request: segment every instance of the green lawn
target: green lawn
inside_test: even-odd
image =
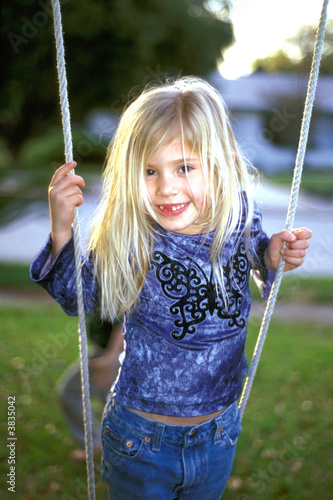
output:
[[[9,397],[15,397],[16,411],[16,497],[9,494],[4,498],[35,499],[79,500],[87,498],[85,465],[73,463],[69,457],[74,445],[59,412],[54,387],[58,378],[67,366],[78,357],[77,320],[66,316],[56,304],[47,306],[0,307],[1,323],[0,346],[1,404],[1,434],[4,440],[7,436],[7,402]],[[5,492],[4,478],[9,471],[7,462],[8,452],[5,447],[1,449],[1,466],[0,489]],[[99,476],[100,466],[98,459],[96,465],[96,498],[107,498],[106,488]]]
[[[227,500],[277,499],[300,500],[319,498],[324,500],[333,498],[333,433],[332,429],[333,391],[333,354],[332,329],[325,325],[296,322],[285,323],[273,319],[248,404],[243,419],[243,432],[240,437],[233,473],[223,498]],[[16,414],[16,497],[23,500],[78,500],[87,498],[85,465],[74,464],[69,457],[74,444],[59,412],[54,389],[56,381],[67,365],[78,357],[76,319],[67,317],[57,305],[18,306],[0,305],[1,323],[0,343],[1,409],[1,465],[0,488],[8,493],[4,498],[15,498],[7,489],[6,475],[9,471],[8,450],[4,445],[7,434],[7,403],[9,397],[15,396]],[[96,463],[96,499],[107,499],[107,489],[99,475],[99,459]],[[258,329],[257,322],[250,321],[247,351],[252,352]]]
[[[312,323],[278,321],[273,319],[268,334],[248,404],[243,419],[243,432],[240,438],[235,464],[226,499],[241,500],[259,499],[271,500],[276,499],[301,500],[316,499],[327,500],[333,498],[333,433],[332,429],[333,391],[333,343],[332,339],[333,327]],[[258,326],[250,323],[248,349],[252,355],[252,346],[256,339]],[[233,492],[232,486],[237,487]]]
[[[302,175],[301,189],[311,194],[316,195],[323,197],[332,198],[333,192],[333,177],[332,172],[328,170],[322,171],[313,171],[305,169]],[[278,172],[271,175],[266,175],[267,180],[279,184],[286,186],[290,186],[292,181],[292,172]]]

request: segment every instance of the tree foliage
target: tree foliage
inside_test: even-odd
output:
[[[61,1],[72,121],[81,121],[90,109],[97,107],[107,107],[118,113],[127,101],[132,88],[141,88],[151,81],[161,79],[166,76],[193,74],[205,76],[215,68],[218,60],[222,58],[222,51],[233,42],[233,31],[231,23],[218,17],[207,8],[207,2],[202,0],[65,0]],[[55,122],[59,123],[59,111],[51,3],[46,0],[5,0],[2,4],[2,55],[1,130],[8,145],[14,153],[26,138],[40,133]],[[226,0],[220,0],[219,4],[222,9]]]
[[[315,26],[303,26],[294,36],[286,40],[282,47],[277,52],[262,59],[257,59],[254,63],[254,69],[258,71],[281,72],[290,72],[309,73],[311,66],[317,27]],[[333,20],[328,20],[326,32],[323,46],[322,59],[320,68],[321,74],[333,75]]]

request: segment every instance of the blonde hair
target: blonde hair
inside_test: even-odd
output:
[[[145,89],[140,96],[125,109],[114,137],[110,144],[105,170],[101,204],[88,247],[93,253],[96,271],[102,293],[101,302],[102,316],[113,320],[136,306],[150,266],[153,243],[153,236],[156,226],[145,183],[145,175],[148,160],[153,152],[166,146],[180,135],[183,144],[190,144],[200,157],[205,185],[205,195],[210,198],[209,208],[202,213],[199,222],[206,233],[215,230],[215,235],[211,249],[211,260],[216,278],[225,299],[223,268],[220,264],[224,245],[233,232],[241,227],[241,220],[245,221],[245,232],[248,236],[253,210],[249,193],[250,179],[248,169],[237,146],[229,121],[225,105],[217,91],[201,78],[184,77]]]

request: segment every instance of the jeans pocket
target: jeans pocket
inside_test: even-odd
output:
[[[106,418],[103,424],[102,432],[103,452],[108,456],[108,450],[119,457],[130,459],[136,459],[140,457],[144,450],[144,442],[143,438],[136,436],[134,432],[123,427],[114,422],[110,418]],[[114,460],[110,459],[112,463]]]
[[[237,442],[238,437],[240,434],[242,430],[240,414],[239,413],[237,409],[237,411],[236,418],[228,421],[225,425],[224,428],[223,435],[223,439],[225,443],[227,448],[235,446]]]

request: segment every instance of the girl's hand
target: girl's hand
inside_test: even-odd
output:
[[[309,240],[313,233],[307,228],[300,228],[290,231],[286,230],[273,234],[271,238],[265,254],[265,261],[268,269],[275,270],[277,269],[281,254],[283,255],[283,259],[285,262],[285,266],[284,270],[287,271],[294,269],[302,265],[305,259],[306,250],[309,246]],[[282,248],[285,241],[287,243],[286,248]]]
[[[70,162],[60,167],[55,173],[50,183],[48,192],[51,223],[52,255],[52,262],[64,245],[68,242],[71,237],[71,227],[74,216],[74,208],[80,206],[83,202],[83,197],[81,189],[85,184],[82,177],[75,175],[67,175],[72,169],[76,167],[76,162]]]

